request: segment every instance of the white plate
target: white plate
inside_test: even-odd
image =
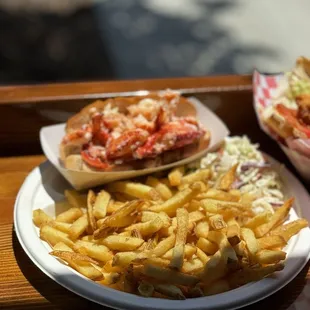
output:
[[[211,140],[208,148],[201,150],[195,154],[182,160],[158,167],[145,169],[116,172],[90,172],[70,170],[66,169],[60,164],[59,157],[59,145],[65,134],[65,124],[61,124],[43,127],[40,132],[40,140],[43,151],[48,159],[67,180],[74,187],[79,190],[92,187],[116,180],[131,178],[152,173],[179,165],[182,165],[188,163],[205,155],[207,151],[211,151],[217,148],[219,145],[229,133],[229,131],[225,124],[209,109],[198,100],[194,98],[190,98],[191,102],[196,107],[197,117],[204,127],[210,131],[211,135]]]
[[[53,257],[48,254],[50,250],[49,246],[38,238],[38,230],[32,223],[32,210],[42,208],[49,214],[53,216],[55,212],[54,208],[47,206],[63,198],[63,191],[70,186],[50,163],[46,162],[39,167],[35,168],[26,179],[17,197],[14,212],[14,222],[17,236],[24,250],[35,264],[48,276],[71,291],[83,297],[103,305],[119,309],[127,309],[131,310],[146,309],[150,310],[161,309],[171,310],[200,309],[234,309],[251,304],[272,294],[284,286],[298,274],[308,261],[310,250],[310,228],[303,229],[299,235],[292,238],[286,250],[288,254],[285,269],[273,276],[228,292],[212,296],[178,301],[149,298],[145,298],[121,292],[102,286],[91,281],[69,268]],[[298,180],[285,168],[281,169],[280,164],[274,160],[270,161],[281,170],[282,177],[290,188],[288,194],[296,196],[296,202],[290,214],[290,220],[296,219],[298,214],[310,220],[310,198],[307,192]]]

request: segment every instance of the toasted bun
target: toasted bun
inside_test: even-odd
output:
[[[83,165],[84,163],[81,156],[81,155],[76,154],[78,155],[70,155],[66,157],[64,162],[65,168],[72,170],[83,170]]]

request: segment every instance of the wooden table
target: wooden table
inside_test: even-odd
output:
[[[74,111],[78,109],[91,98],[111,96],[113,92],[131,91],[141,89],[163,89],[167,87],[178,89],[186,89],[185,94],[194,94],[210,106],[217,104],[216,111],[228,125],[233,135],[247,132],[253,140],[261,143],[263,149],[268,149],[269,153],[288,165],[288,167],[296,173],[276,144],[264,135],[258,128],[251,105],[252,96],[251,89],[251,77],[226,77],[158,80],[76,84],[41,86],[0,88],[0,139],[4,130],[6,134],[5,139],[0,140],[0,149],[9,148],[8,155],[14,153],[20,157],[0,157],[0,309],[96,309],[101,307],[74,294],[57,284],[40,271],[31,261],[22,249],[14,232],[13,219],[13,208],[15,199],[19,189],[25,178],[30,171],[46,159],[41,155],[23,155],[27,154],[39,154],[38,130],[43,125],[54,123],[50,120],[35,112],[49,108],[56,106],[58,110],[61,101],[63,110]],[[295,279],[277,293],[247,308],[252,309],[288,309],[301,293],[310,274],[308,264]],[[22,121],[20,125],[8,128],[3,125],[8,123],[7,111],[17,113],[17,119]],[[231,113],[233,107],[237,106],[242,107],[242,111]],[[26,106],[28,110],[25,114],[21,113]],[[24,128],[30,128],[26,134]]]

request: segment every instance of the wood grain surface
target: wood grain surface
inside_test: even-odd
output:
[[[196,77],[157,79],[112,81],[98,82],[68,83],[39,85],[19,86],[8,86],[0,88],[0,104],[19,104],[23,102],[35,102],[37,103],[49,100],[59,101],[61,99],[78,99],[110,96],[115,93],[137,91],[145,90],[149,91],[153,91],[165,89],[195,89],[216,90],[217,87],[238,90],[251,87],[252,79],[251,75],[230,75],[228,76]]]
[[[76,295],[54,282],[36,267],[28,257],[21,247],[14,232],[13,217],[13,211],[15,199],[20,187],[28,173],[36,166],[45,161],[45,157],[41,155],[41,151],[38,137],[39,129],[43,126],[59,122],[69,114],[77,111],[83,106],[96,98],[108,97],[123,91],[135,91],[143,89],[154,90],[169,88],[176,89],[183,89],[185,94],[194,95],[216,112],[228,126],[232,134],[248,134],[253,141],[261,144],[262,149],[285,164],[296,174],[296,172],[277,145],[259,129],[252,106],[251,76],[233,76],[224,77],[193,78],[93,83],[61,84],[37,86],[15,86],[0,88],[0,156],[11,155],[16,157],[0,157],[0,309],[106,309]],[[310,276],[309,263],[295,279],[277,293],[247,308],[256,310],[267,309],[287,309],[296,299],[300,294]]]

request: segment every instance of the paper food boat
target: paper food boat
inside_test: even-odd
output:
[[[202,157],[208,152],[217,149],[223,141],[225,137],[229,135],[229,131],[225,124],[209,109],[194,97],[189,99],[196,108],[197,118],[205,128],[209,130],[211,134],[211,140],[209,146],[199,151],[193,155],[184,159],[165,165],[147,169],[123,171],[101,172],[94,172],[70,170],[63,167],[59,159],[59,145],[65,134],[65,124],[61,124],[43,127],[40,132],[40,140],[43,151],[47,158],[75,189],[80,190],[101,185],[113,181],[136,177],[160,171],[191,162]]]
[[[254,71],[253,78],[254,102],[254,107],[261,129],[267,134],[275,140],[284,152],[294,166],[300,174],[304,179],[310,182],[310,159],[303,155],[291,149],[279,142],[276,138],[270,131],[266,125],[262,121],[262,115],[265,109],[272,104],[272,100],[273,96],[277,93],[280,82],[283,78],[283,74],[271,75],[263,74],[257,71]]]

